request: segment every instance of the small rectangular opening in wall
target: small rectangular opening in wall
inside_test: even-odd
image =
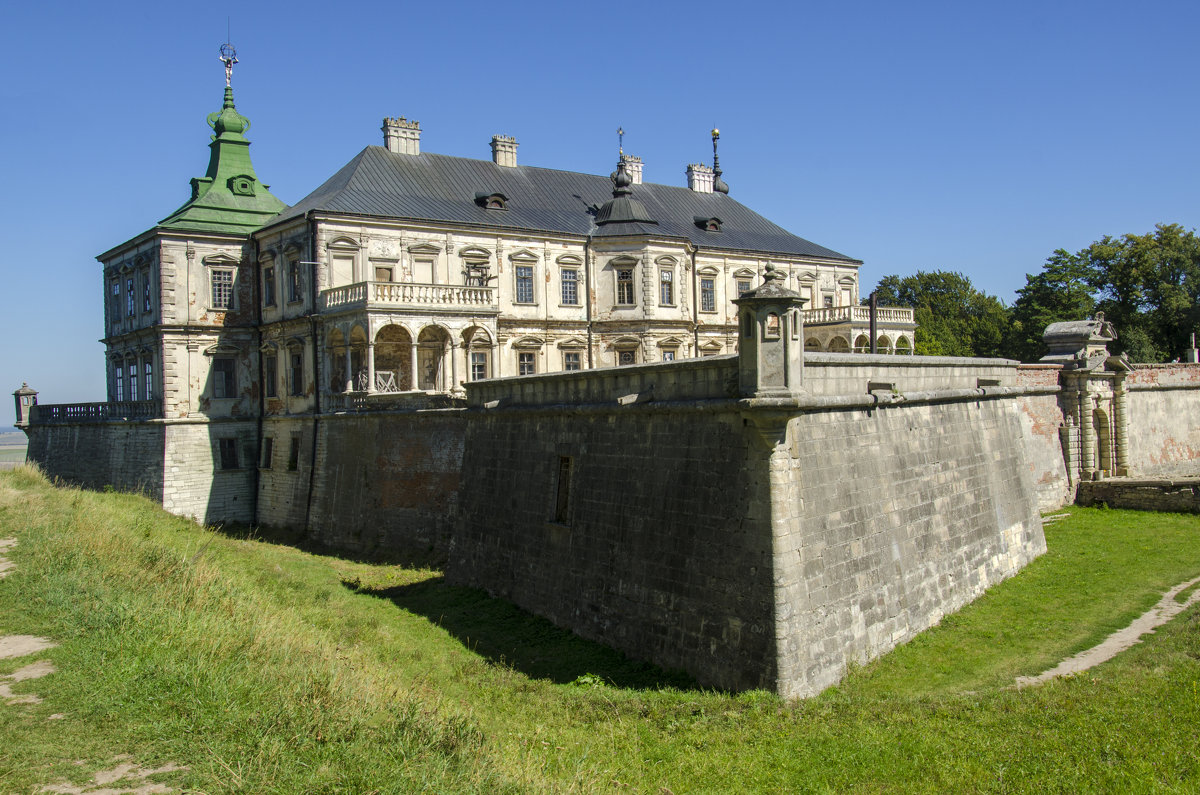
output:
[[[223,438],[218,440],[219,466],[220,470],[231,470],[239,468],[239,459],[238,454],[237,439],[233,438]]]
[[[292,434],[290,441],[288,467],[288,471],[296,471],[298,467],[300,448],[300,434]]]
[[[271,469],[273,460],[273,437],[268,436],[263,439],[262,456],[260,466],[263,469]]]
[[[978,378],[977,381],[977,387],[981,388],[986,387],[997,387],[1001,385],[1000,379]]]
[[[891,393],[896,391],[894,382],[881,382],[869,381],[867,387],[868,394],[878,391],[888,392]]]
[[[555,508],[553,521],[560,524],[567,524],[569,519],[570,503],[570,491],[572,460],[570,456],[558,456],[558,476]]]

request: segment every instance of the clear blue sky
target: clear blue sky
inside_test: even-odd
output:
[[[861,280],[864,296],[882,275],[954,269],[1006,303],[1055,248],[1077,249],[1104,235],[1150,231],[1158,221],[1194,227],[1200,212],[1195,143],[1200,128],[1195,40],[1200,4],[1183,2],[1078,2],[494,3],[336,3],[12,3],[7,7],[3,124],[4,291],[0,294],[0,383],[6,395],[27,380],[47,403],[103,400],[102,299],[97,254],[151,227],[188,198],[188,180],[207,168],[208,113],[219,108],[224,80],[216,49],[225,40],[227,16],[241,61],[233,77],[238,109],[254,122],[249,134],[257,173],[286,203],[299,200],[368,144],[379,144],[385,114],[420,119],[423,151],[486,158],[493,133],[517,136],[520,163],[603,174],[614,168],[617,125],[626,128],[626,151],[644,158],[646,181],[683,184],[686,163],[712,160],[708,129],[721,127],[721,162],[733,196],[796,234],[864,261]],[[0,424],[11,425],[12,403],[4,398]]]

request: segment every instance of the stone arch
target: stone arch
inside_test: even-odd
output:
[[[886,334],[880,334],[877,338],[876,345],[877,351],[880,353],[892,354],[894,352],[891,340]]]
[[[913,351],[910,342],[906,336],[901,335],[896,339],[895,353],[899,355],[911,355]]]
[[[816,338],[811,336],[806,338],[804,348],[806,351],[819,352],[821,351],[821,342]]]
[[[376,333],[374,342],[375,390],[387,392],[411,390],[415,388],[412,382],[412,354],[413,342],[411,334],[402,324],[386,324]]]
[[[846,339],[839,335],[833,337],[830,341],[828,347],[828,352],[841,353],[849,353],[851,349]]]
[[[450,376],[447,372],[447,351],[452,339],[450,332],[439,324],[430,324],[421,329],[417,339],[418,355],[417,389],[431,391],[446,391],[449,387]]]
[[[860,333],[855,340],[853,350],[857,353],[869,353],[871,349],[870,337],[864,333]]]

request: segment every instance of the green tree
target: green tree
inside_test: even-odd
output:
[[[1008,335],[1009,311],[997,298],[978,292],[964,274],[944,271],[921,272],[904,278],[892,274],[881,279],[876,289],[878,300],[881,305],[913,307],[917,329],[915,339],[915,353],[928,355],[979,356],[989,357],[1002,355],[1003,346]]]
[[[1048,258],[1040,274],[1026,274],[1027,284],[1018,291],[1018,297],[1011,310],[1011,324],[1004,348],[1004,355],[1026,362],[1035,361],[1046,353],[1042,338],[1045,328],[1055,322],[1084,319],[1093,316],[1096,303],[1089,280],[1092,272],[1082,254],[1075,254],[1059,249]]]
[[[1153,233],[1142,235],[1127,234],[1120,238],[1105,237],[1079,252],[1089,271],[1088,280],[1097,297],[1097,306],[1115,326],[1119,337],[1114,349],[1128,353],[1133,361],[1164,361],[1180,357],[1189,345],[1190,335],[1200,324],[1200,241],[1194,233],[1175,224],[1159,224]]]

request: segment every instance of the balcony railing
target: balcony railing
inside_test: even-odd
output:
[[[866,306],[841,306],[803,310],[803,320],[806,325],[828,324],[837,323],[870,324],[870,308]],[[878,307],[877,312],[877,322],[893,324],[915,324],[913,308],[904,307]]]
[[[158,400],[68,404],[39,404],[31,407],[30,424],[62,424],[95,423],[115,421],[135,421],[162,418],[162,404]]]
[[[495,287],[385,282],[360,282],[322,291],[320,295],[320,304],[322,311],[340,310],[352,308],[368,308],[423,307],[435,306],[498,310]]]

